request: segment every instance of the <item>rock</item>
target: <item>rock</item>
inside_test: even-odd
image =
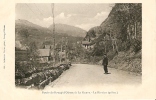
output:
[[[27,77],[29,78],[24,78],[21,80],[21,84],[26,86],[30,86],[30,85],[34,84],[34,82],[32,78],[33,77]]]
[[[15,79],[15,84],[16,86],[21,84],[21,80],[19,79]]]
[[[34,85],[37,86],[40,82],[40,76],[36,73],[34,74],[32,74],[33,82],[34,80]]]
[[[55,70],[49,70],[51,74],[51,77],[56,78],[57,76],[57,74]]]
[[[46,78],[45,74],[43,72],[39,72],[41,73],[38,73],[40,80],[40,82],[44,81]]]
[[[51,75],[50,71],[48,70],[46,71],[45,72],[46,76],[49,78]]]
[[[21,79],[25,77],[25,74],[22,72],[16,72],[15,75],[15,79]]]

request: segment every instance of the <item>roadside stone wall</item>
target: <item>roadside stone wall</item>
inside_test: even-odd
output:
[[[45,86],[52,82],[60,76],[63,72],[64,71],[70,68],[71,64],[62,64],[56,67],[53,67],[45,69],[40,70],[36,70],[32,72],[30,72],[24,75],[20,76],[18,76],[20,75],[16,73],[15,80],[15,84],[18,88],[19,87],[30,89],[34,88],[35,89],[44,89]]]

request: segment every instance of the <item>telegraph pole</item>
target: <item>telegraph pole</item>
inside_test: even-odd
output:
[[[61,46],[61,50],[60,61],[60,65],[62,61],[61,62],[62,58],[62,46],[63,42],[63,38],[62,36]]]
[[[104,38],[104,44],[105,50],[104,50],[106,54],[106,35]]]
[[[54,16],[54,3],[51,4],[52,11],[53,23],[53,66],[55,66],[55,29]]]
[[[68,41],[66,36],[66,40],[65,44],[66,42],[65,47],[65,62],[67,65],[67,43]]]

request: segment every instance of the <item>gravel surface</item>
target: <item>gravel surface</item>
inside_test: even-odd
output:
[[[74,86],[84,86],[102,84],[121,84],[136,85],[140,85],[141,83],[141,75],[128,74],[130,73],[128,72],[112,68],[108,68],[109,73],[112,73],[110,74],[104,74],[103,67],[99,65],[95,65],[81,64],[73,64],[70,68],[70,69],[65,71],[60,77],[45,87],[45,90],[53,88],[59,88],[63,86],[63,87]]]

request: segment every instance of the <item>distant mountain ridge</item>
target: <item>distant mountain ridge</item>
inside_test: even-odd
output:
[[[86,35],[86,31],[78,27],[73,26],[65,24],[58,23],[60,24],[55,24],[55,32],[61,34],[61,33],[66,34],[70,36],[77,37],[84,37]],[[38,30],[38,28],[48,32],[49,34],[52,29],[53,29],[53,25],[50,25],[49,28],[43,27],[35,24],[26,20],[20,19],[15,21],[16,26],[21,26],[30,27],[37,28]]]
[[[31,27],[40,28],[44,28],[46,27],[42,27],[33,23],[26,20],[20,19],[19,19],[15,21],[15,24],[18,25],[22,25]]]
[[[47,28],[39,26],[40,25],[33,24],[33,23],[26,20],[23,20],[19,19],[21,20],[16,20],[15,23],[15,41],[20,41],[21,45],[27,45],[34,41],[35,42],[36,42],[38,47],[40,48],[43,44],[44,43],[54,44],[53,43],[53,37],[54,37],[52,29]],[[73,30],[69,32],[69,28],[68,26],[68,31],[66,31],[66,28],[63,28],[63,32],[59,31],[58,32],[54,31],[56,32],[55,37],[56,43],[60,43],[61,42],[61,38],[63,37],[67,37],[69,42],[70,40],[72,44],[73,43],[74,43],[81,40],[83,35],[74,34],[77,33],[78,32],[75,32],[75,31],[80,30],[80,31],[77,31],[81,33],[81,32],[85,32],[86,31],[81,31],[82,30],[78,28],[77,30],[75,27],[75,30],[74,32]],[[61,25],[65,27],[69,25]],[[85,33],[84,34],[85,36]]]
[[[75,36],[78,37],[84,37],[86,35],[86,31],[80,28],[73,26],[65,24],[62,24],[58,23],[60,24],[55,24],[55,31],[58,33],[64,33],[68,35],[74,36],[75,38]],[[52,30],[53,29],[53,25],[51,25],[51,27],[50,25],[48,29]]]

